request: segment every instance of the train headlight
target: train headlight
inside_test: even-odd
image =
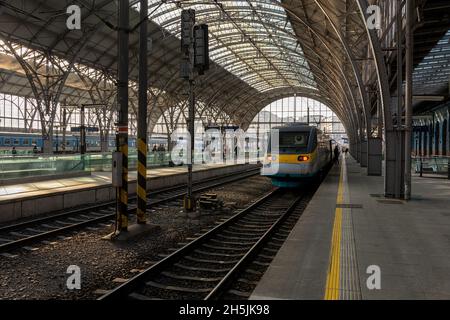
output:
[[[308,156],[298,156],[298,161],[301,162],[305,162],[310,160],[310,157]]]

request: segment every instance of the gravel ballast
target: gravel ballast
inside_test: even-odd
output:
[[[159,206],[150,211],[150,223],[160,226],[153,234],[126,242],[112,242],[100,239],[113,230],[113,226],[107,227],[96,225],[91,226],[98,229],[85,229],[72,233],[68,239],[48,239],[49,244],[36,244],[31,247],[38,250],[29,251],[22,249],[11,253],[17,257],[8,258],[0,255],[0,299],[97,299],[106,290],[114,288],[124,281],[138,274],[140,270],[147,268],[170,252],[169,248],[178,248],[180,243],[188,242],[187,238],[196,237],[215,226],[220,221],[234,214],[235,210],[243,207],[260,197],[272,188],[270,180],[261,176],[257,176],[215,188],[211,192],[216,193],[218,198],[225,203],[224,210],[215,212],[204,211],[199,217],[194,219],[188,218],[181,208],[181,200],[178,205]],[[71,276],[67,272],[67,268],[72,265],[80,266],[81,274],[81,289],[68,290],[66,286],[66,280]]]

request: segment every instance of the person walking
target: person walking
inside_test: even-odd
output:
[[[337,144],[334,149],[334,159],[335,163],[339,164],[339,148]]]

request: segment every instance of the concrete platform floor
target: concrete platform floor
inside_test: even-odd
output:
[[[365,169],[361,168],[354,159],[347,157],[342,168],[334,167],[321,186],[301,218],[254,291],[250,299],[450,299],[450,181],[443,179],[413,177],[413,200],[407,201],[387,199],[382,196],[383,188],[383,177],[368,177]]]
[[[27,183],[26,178],[24,178],[24,182],[20,184],[9,185],[5,186],[0,186],[0,202],[2,201],[21,198],[25,196],[37,196],[60,191],[68,191],[80,189],[83,189],[111,184],[111,172],[93,172],[91,176],[77,177],[62,179],[48,180],[37,182]],[[147,171],[147,178],[157,177],[178,174],[186,172],[187,168],[184,166],[182,167],[174,167],[152,168]],[[198,164],[193,167],[194,172],[195,171],[207,170],[213,168],[218,168],[226,165],[220,164]],[[133,171],[129,173],[129,181],[133,181],[137,180],[137,171]]]

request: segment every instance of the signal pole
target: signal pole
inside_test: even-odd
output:
[[[138,138],[137,142],[138,154],[138,175],[137,194],[138,198],[137,215],[137,224],[146,224],[146,204],[147,200],[146,195],[147,169],[147,94],[147,34],[147,30],[148,0],[140,0],[140,24],[139,53],[139,97],[138,120]]]
[[[183,205],[186,211],[193,211],[195,208],[195,199],[193,195],[192,184],[192,172],[194,159],[195,129],[195,101],[194,84],[195,72],[197,71],[199,75],[203,75],[205,71],[209,69],[209,56],[208,33],[208,25],[204,25],[195,26],[195,10],[189,9],[181,12],[181,48],[183,55],[180,74],[182,78],[188,81],[189,99],[189,110],[188,129],[190,136],[190,142],[188,156],[188,170],[187,193],[184,199]]]
[[[85,116],[85,106],[86,105],[82,104],[80,110],[80,124],[81,122],[80,129],[80,141],[81,143],[80,152],[82,156],[86,153],[86,135]]]
[[[117,229],[119,232],[123,231],[127,231],[128,227],[128,148],[128,75],[129,61],[128,52],[129,38],[128,34],[129,26],[129,0],[119,0],[119,12],[118,17],[119,21],[118,40],[118,100],[119,108],[118,131],[118,150],[122,155],[122,182],[119,188],[119,199],[117,219]]]
[[[181,77],[188,81],[189,110],[188,113],[188,130],[190,137],[190,142],[188,145],[188,171],[187,192],[183,204],[186,211],[194,211],[195,202],[192,191],[192,174],[194,154],[194,142],[195,140],[194,135],[195,107],[194,84],[194,35],[195,15],[195,11],[191,9],[183,10],[181,14],[181,30],[182,34],[181,43],[181,50],[184,55],[181,68]]]

